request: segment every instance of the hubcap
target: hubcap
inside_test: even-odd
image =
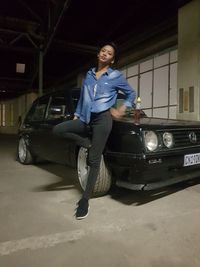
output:
[[[24,162],[26,158],[26,144],[24,139],[22,137],[19,141],[18,151],[18,155],[21,162]]]
[[[88,150],[85,148],[81,147],[79,151],[78,158],[78,167],[77,165],[78,172],[78,176],[80,184],[83,190],[85,190],[87,182],[89,170],[89,166],[87,164],[87,160]]]

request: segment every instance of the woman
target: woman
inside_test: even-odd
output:
[[[64,122],[55,126],[54,129],[54,133],[70,139],[75,140],[78,145],[89,148],[88,163],[90,167],[86,188],[78,204],[76,212],[76,219],[83,219],[88,215],[89,201],[98,175],[102,153],[112,128],[112,117],[119,118],[123,116],[127,107],[131,107],[135,97],[135,91],[130,86],[120,72],[111,68],[111,66],[115,61],[117,50],[114,43],[107,43],[101,47],[97,55],[98,62],[96,68],[93,68],[88,71],[82,86],[80,97],[73,120]],[[118,90],[123,91],[126,97],[123,105],[116,109],[112,108],[116,101]],[[86,139],[77,134],[87,133],[88,125],[92,132],[91,143],[89,143]]]

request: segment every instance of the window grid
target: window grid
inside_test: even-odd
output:
[[[170,116],[174,117],[174,114],[172,114],[171,115],[170,110],[175,109],[176,112],[177,104],[170,104],[170,78],[171,80],[170,73],[170,66],[175,63],[177,63],[177,59],[175,60],[171,60],[170,56],[171,58],[172,53],[177,53],[177,51],[176,49],[172,49],[174,50],[164,52],[147,58],[148,59],[140,60],[142,61],[136,63],[135,65],[133,64],[126,67],[127,71],[126,72],[126,78],[129,79],[133,77],[137,77],[138,79],[138,96],[140,96],[140,77],[142,74],[152,72],[152,89],[151,93],[152,97],[152,107],[150,108],[142,108],[145,110],[151,110],[151,114],[153,115],[153,111],[154,109],[158,110],[158,109],[162,110],[164,108],[163,107],[167,108],[167,117],[165,118],[170,118]],[[154,89],[154,74],[155,70],[158,70],[163,68],[164,67],[168,67],[168,84],[167,88],[168,92],[168,104],[164,106],[161,106],[154,107],[153,99],[153,95],[156,93]],[[167,60],[167,64],[166,62],[156,67],[155,66],[154,61],[157,56],[161,56],[162,55],[166,55]],[[152,59],[153,61],[152,68],[142,72],[140,70],[140,66],[143,62],[147,62]],[[129,73],[129,68],[133,68],[134,66],[138,66],[138,74],[132,75],[128,75]]]

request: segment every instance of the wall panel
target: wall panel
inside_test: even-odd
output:
[[[169,70],[168,66],[167,66],[157,69],[154,70],[154,77],[153,102],[153,107],[165,106],[168,105],[168,91],[169,85],[168,87],[169,80]]]
[[[145,108],[152,108],[152,82],[153,72],[151,71],[144,73],[140,75],[140,83],[139,88],[140,86],[139,94],[141,98],[142,103],[142,107]]]

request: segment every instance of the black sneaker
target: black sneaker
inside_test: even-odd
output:
[[[86,198],[82,198],[77,204],[78,205],[75,216],[76,216],[76,220],[77,218],[78,220],[86,218],[88,215],[89,204],[87,199]]]

